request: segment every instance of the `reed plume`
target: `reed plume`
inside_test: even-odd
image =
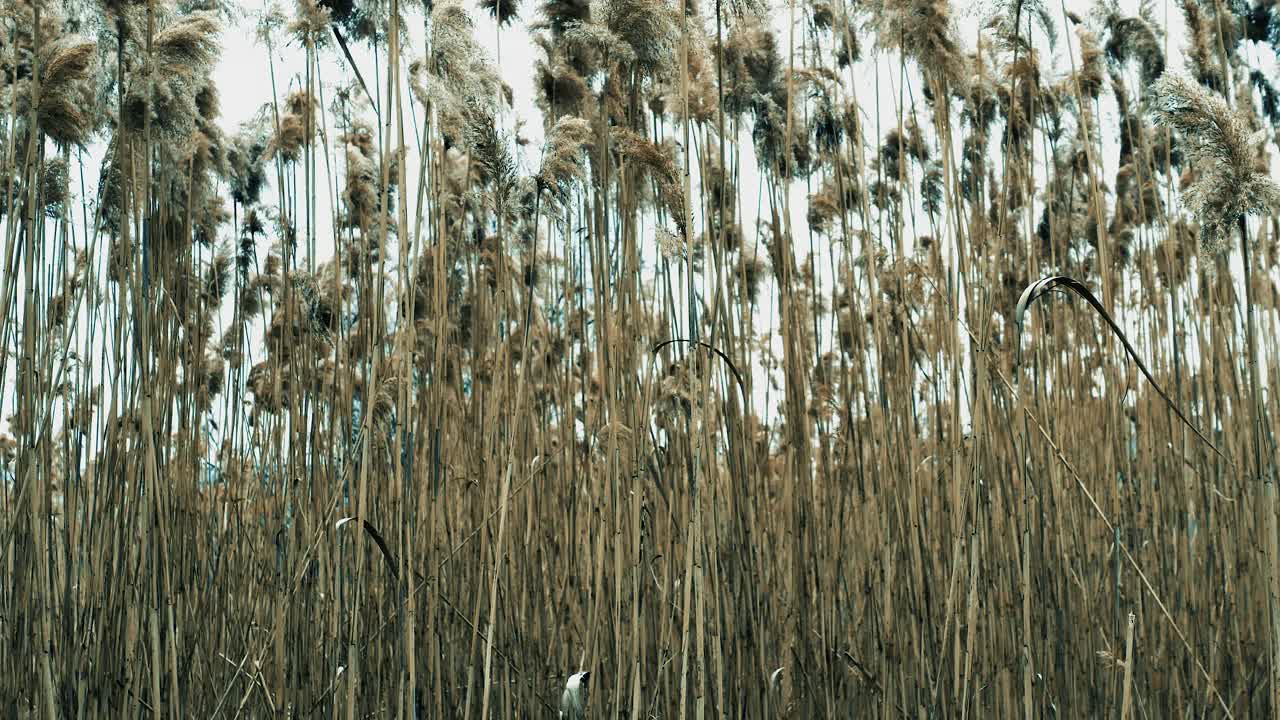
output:
[[[1181,194],[1182,203],[1197,219],[1201,226],[1201,247],[1208,252],[1218,252],[1225,248],[1232,229],[1242,216],[1266,211],[1280,206],[1280,188],[1267,172],[1260,169],[1256,158],[1268,134],[1265,130],[1251,132],[1244,119],[1230,108],[1224,99],[1184,75],[1166,74],[1152,86],[1152,108],[1157,120],[1175,131],[1189,158],[1196,163],[1196,176]]]

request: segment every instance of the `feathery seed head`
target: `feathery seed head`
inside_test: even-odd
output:
[[[539,184],[562,195],[566,194],[574,182],[587,180],[586,158],[583,149],[591,141],[592,130],[588,121],[579,117],[563,116],[557,120],[548,133],[542,166],[537,178]]]
[[[1241,216],[1280,206],[1280,186],[1264,172],[1259,172],[1255,159],[1267,135],[1266,129],[1251,133],[1243,118],[1231,110],[1224,99],[1184,75],[1167,73],[1152,86],[1152,107],[1157,120],[1176,132],[1190,157],[1196,161],[1197,175],[1182,193],[1182,203],[1201,223],[1202,249],[1211,252],[1222,250],[1233,226]]]
[[[519,17],[519,0],[480,0],[481,7],[485,9],[500,27],[505,26],[510,24]]]
[[[313,44],[321,45],[327,44],[329,38],[332,19],[329,8],[316,0],[296,0],[294,18],[288,23],[287,28],[292,35],[305,45],[309,39]]]

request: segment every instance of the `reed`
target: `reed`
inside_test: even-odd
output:
[[[0,8],[0,693],[14,717],[1017,717],[1265,717],[1280,710],[1280,564],[1274,434],[1280,207],[1274,160],[1280,97],[1265,54],[1280,50],[1280,20],[1272,3],[1100,4],[1079,13],[1040,2],[998,2],[979,18],[941,0],[793,0],[773,8],[745,0],[570,0],[409,3],[298,0],[246,18],[217,3],[13,1]],[[230,128],[215,79],[229,33],[255,36],[269,63],[260,114]],[[514,75],[506,42],[524,33],[536,54]],[[518,116],[527,88],[539,113]]]

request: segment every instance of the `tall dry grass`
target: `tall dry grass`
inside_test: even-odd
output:
[[[273,94],[260,121],[224,129],[212,74],[231,15],[217,3],[14,1],[0,10],[0,376],[7,433],[1,437],[0,704],[9,717],[556,717],[571,673],[586,672],[585,717],[1267,717],[1280,710],[1280,577],[1275,480],[1278,194],[1272,170],[1280,97],[1261,54],[1280,51],[1280,11],[1268,0],[1250,6],[1195,0],[1135,10],[1104,1],[1081,15],[1039,1],[998,4],[976,25],[941,0],[793,0],[772,10],[750,1],[559,0],[413,4],[302,0],[261,14],[261,44],[301,52],[302,72],[268,66]],[[530,155],[511,115],[512,92],[476,34],[483,14],[508,32],[531,31],[541,56],[532,70],[546,145]],[[1081,297],[1021,294],[1050,275]]]

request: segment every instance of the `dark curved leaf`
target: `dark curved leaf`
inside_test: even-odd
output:
[[[398,580],[398,572],[396,560],[382,536],[376,528],[366,520],[359,520],[365,530],[378,546],[394,579]],[[359,519],[353,516],[340,519],[335,524],[335,529],[340,528],[348,522],[357,520]]]
[[[665,346],[676,343],[683,343],[694,344],[705,348],[713,352],[725,361],[736,380],[743,396],[744,404],[746,401],[746,396],[745,385],[737,368],[726,354],[717,348],[703,341],[676,338],[668,340],[658,344],[653,348],[652,353],[656,354]]]
[[[1059,288],[1064,288],[1073,292],[1088,302],[1105,321],[1122,344],[1127,353],[1142,373],[1181,421],[1220,457],[1234,467],[1233,462],[1191,422],[1186,417],[1153,377],[1125,335],[1099,301],[1085,285],[1074,279],[1066,276],[1048,276],[1028,286],[1023,292],[1016,306],[1015,313],[1017,328],[1019,362],[1015,366],[1015,373],[1020,364],[1021,344],[1024,316],[1027,309],[1033,302],[1045,294]]]

